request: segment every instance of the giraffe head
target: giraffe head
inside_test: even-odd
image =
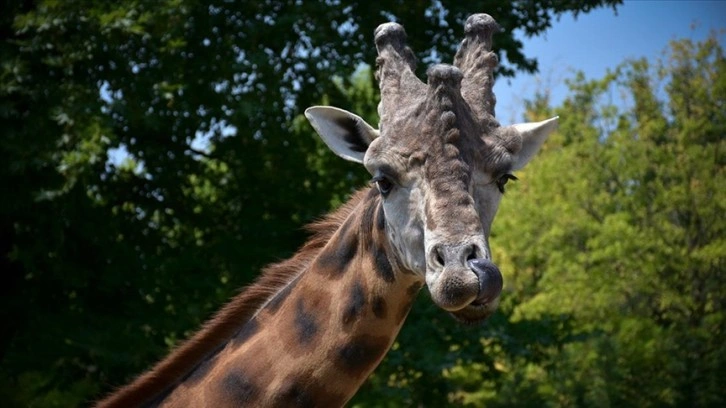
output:
[[[502,286],[501,273],[492,260],[488,237],[506,183],[515,178],[511,173],[521,168],[533,157],[556,124],[556,118],[541,122],[501,127],[494,117],[493,71],[499,61],[491,50],[492,36],[498,29],[496,22],[485,13],[470,16],[465,25],[465,37],[452,65],[439,64],[428,69],[426,84],[414,76],[415,56],[405,43],[406,35],[402,26],[395,23],[382,24],[374,33],[378,53],[376,74],[381,94],[379,130],[375,129],[357,115],[331,107],[311,107],[305,114],[328,146],[341,157],[364,164],[380,193],[386,221],[386,233],[401,267],[419,276],[426,282],[434,302],[459,320],[469,323],[482,321],[496,310]]]

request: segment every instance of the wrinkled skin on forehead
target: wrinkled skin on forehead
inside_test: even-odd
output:
[[[481,14],[470,17],[466,25],[466,37],[456,58],[456,66],[440,64],[429,68],[427,82],[423,83],[413,73],[415,60],[411,51],[405,44],[405,33],[402,27],[391,22],[376,29],[376,44],[379,54],[377,76],[381,90],[380,129],[375,129],[353,114],[334,108],[314,107],[307,110],[306,115],[328,146],[341,157],[364,164],[380,192],[386,223],[386,233],[397,258],[395,263],[424,279],[435,303],[461,321],[471,323],[483,320],[496,310],[502,286],[501,273],[492,260],[488,240],[490,229],[507,181],[514,178],[511,173],[523,167],[534,155],[556,124],[556,118],[542,122],[501,127],[493,115],[492,71],[496,65],[496,57],[491,51],[491,37],[497,26],[491,17]]]
[[[460,132],[461,136],[450,142],[446,142],[444,125],[448,116],[437,109],[426,111],[422,108],[414,115],[382,127],[382,137],[373,142],[366,153],[364,164],[372,175],[383,175],[395,184],[397,191],[390,194],[383,203],[389,220],[396,218],[395,214],[411,214],[413,219],[406,239],[396,235],[395,240],[408,239],[412,243],[395,242],[404,258],[405,265],[423,276],[425,272],[423,233],[443,235],[439,229],[446,229],[448,234],[477,234],[481,229],[482,218],[475,207],[475,197],[480,195],[480,188],[491,182],[489,167],[486,162],[484,151],[487,147],[484,140],[471,132]],[[510,162],[506,154],[499,154],[506,163]],[[397,223],[390,222],[393,231],[397,231]],[[421,232],[412,234],[416,229]],[[468,144],[469,149],[461,145]]]

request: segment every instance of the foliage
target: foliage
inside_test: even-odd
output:
[[[461,328],[436,309],[425,295],[420,299],[391,352],[353,402],[355,406],[467,405],[496,407],[523,406],[724,406],[725,400],[719,384],[726,369],[726,347],[721,340],[726,330],[726,276],[726,221],[723,216],[726,205],[725,148],[726,59],[715,36],[699,44],[686,40],[673,42],[666,61],[629,60],[601,80],[586,80],[580,73],[569,82],[571,94],[562,105],[553,109],[544,95],[528,103],[530,121],[560,115],[560,129],[520,177],[523,182],[510,188],[494,225],[492,245],[507,282],[506,295],[498,313],[480,329]]]
[[[521,188],[512,188],[495,223],[493,246],[501,246],[510,274],[505,277],[509,292],[502,313],[509,317],[504,326],[505,338],[523,335],[513,329],[524,324],[535,324],[526,344],[496,340],[505,344],[500,350],[482,349],[487,358],[500,361],[497,382],[465,392],[465,400],[479,406],[723,406],[726,402],[719,380],[726,371],[726,348],[722,340],[726,327],[726,240],[726,175],[723,168],[726,163],[726,59],[715,35],[700,44],[686,40],[673,42],[667,60],[655,63],[639,60],[627,62],[601,80],[586,81],[581,74],[570,81],[571,94],[561,107],[550,109],[546,100],[531,102],[530,119],[560,115],[560,132],[548,141],[546,150],[523,172]],[[478,383],[479,360],[473,359],[462,367],[461,388]],[[614,105],[612,95],[623,95],[623,101]]]
[[[289,255],[306,237],[301,226],[340,202],[367,178],[363,170],[331,156],[298,116],[304,107],[323,102],[358,111],[375,124],[376,93],[370,88],[371,74],[359,65],[375,60],[371,33],[378,24],[392,18],[403,23],[423,68],[436,60],[449,60],[461,37],[461,23],[471,11],[488,11],[505,29],[495,40],[502,59],[501,76],[536,69],[536,61],[523,56],[514,28],[529,36],[544,32],[558,15],[618,4],[618,0],[592,0],[584,2],[391,2],[381,9],[362,1],[288,2],[198,2],[186,0],[97,2],[47,0],[4,3],[0,17],[0,116],[2,120],[0,225],[2,322],[0,396],[6,406],[78,406],[134,376],[184,338],[238,289],[254,278],[262,265]],[[604,217],[601,227],[579,217],[540,236],[535,228],[555,225],[552,218],[537,215],[506,230],[554,240],[534,243],[536,251],[519,251],[502,232],[502,254],[523,277],[509,280],[525,287],[488,326],[476,332],[457,327],[423,297],[386,364],[356,400],[360,404],[481,402],[518,394],[542,399],[573,395],[573,390],[541,379],[554,374],[566,379],[586,364],[597,373],[597,360],[582,360],[581,349],[591,353],[625,344],[625,322],[609,321],[610,343],[599,337],[600,323],[582,327],[585,316],[598,316],[598,307],[571,313],[553,286],[561,285],[558,275],[589,300],[607,308],[624,296],[585,296],[591,278],[578,275],[575,260],[592,250],[601,271],[612,254],[626,254],[637,245],[599,248],[616,234],[635,234],[649,244],[642,257],[672,256],[670,266],[642,268],[653,284],[640,283],[623,302],[639,313],[654,305],[664,323],[638,327],[637,333],[683,336],[689,347],[659,339],[640,366],[646,367],[663,353],[689,353],[708,362],[697,370],[685,363],[657,373],[673,392],[672,401],[706,397],[724,357],[709,330],[722,330],[718,292],[723,286],[709,272],[723,267],[722,230],[717,230],[720,207],[692,208],[711,193],[707,204],[718,207],[717,190],[695,170],[688,184],[668,157],[679,157],[683,169],[722,153],[682,143],[667,151],[633,149],[633,157],[662,157],[662,164],[642,173],[655,180],[647,189],[626,183],[636,197],[595,195],[584,189],[551,202],[570,203],[573,215],[585,213],[577,199],[595,199],[592,210]],[[717,113],[723,85],[697,86],[703,72],[683,66],[668,100],[692,113],[679,119],[673,108],[657,116],[657,100],[641,100],[640,109],[656,118],[640,131],[657,136],[659,127],[690,137],[711,128],[701,145],[718,145],[724,125]],[[563,127],[562,134],[599,137],[598,128],[579,126]],[[553,251],[562,238],[580,242],[565,253]],[[635,216],[629,210],[643,211],[636,196],[652,204],[654,213]],[[636,116],[618,127],[623,144]],[[625,368],[616,367],[611,377],[627,384]],[[633,280],[621,269],[617,288],[625,288]],[[686,58],[689,46],[683,45],[682,60],[700,68],[704,63]],[[580,120],[594,114],[577,100]],[[606,164],[617,169],[618,154],[612,151]],[[542,201],[530,196],[507,201],[521,203]],[[521,394],[521,384],[545,390]],[[641,344],[629,344],[628,353],[639,355]],[[552,163],[550,177],[565,174]],[[525,278],[536,270],[543,275],[533,281]],[[632,324],[651,319],[636,313]],[[623,181],[640,180],[635,170]],[[719,101],[707,110],[700,101]],[[691,337],[690,327],[700,327],[699,336]],[[703,51],[707,62],[722,61]],[[638,266],[633,259],[618,268]],[[526,376],[514,368],[528,366]],[[687,391],[678,381],[694,386]]]

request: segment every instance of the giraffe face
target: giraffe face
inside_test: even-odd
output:
[[[306,115],[328,146],[341,157],[364,164],[380,193],[386,222],[386,233],[400,266],[425,280],[435,303],[461,321],[471,323],[483,320],[496,310],[502,286],[502,275],[492,260],[488,241],[490,229],[508,180],[514,179],[512,172],[521,168],[532,158],[556,124],[556,118],[543,122],[502,127],[493,117],[492,70],[497,58],[490,50],[494,21],[487,15],[474,15],[467,22],[467,35],[453,65],[435,65],[429,69],[427,84],[420,81],[413,73],[414,55],[405,45],[405,34],[401,26],[393,23],[384,24],[376,30],[376,44],[379,53],[377,77],[381,91],[379,131],[365,123],[360,117],[335,108],[315,107],[307,110]]]
[[[504,138],[483,136],[466,110],[456,113],[441,109],[435,95],[424,94],[404,119],[381,124],[380,136],[370,144],[364,157],[364,163],[381,195],[387,223],[386,231],[402,265],[425,280],[435,303],[462,321],[475,322],[484,319],[496,309],[502,285],[501,273],[492,260],[488,241],[490,228],[504,191],[504,186],[512,177],[515,158]],[[511,137],[521,142],[519,134],[511,133]]]
[[[434,302],[462,322],[473,323],[483,320],[496,310],[502,286],[501,274],[492,259],[488,241],[490,229],[508,181],[514,178],[512,172],[523,167],[556,124],[555,119],[537,123],[516,125],[506,128],[494,127],[482,134],[475,121],[465,109],[455,114],[441,109],[438,103],[431,104],[430,95],[424,94],[404,118],[387,123],[382,122],[380,131],[374,129],[357,116],[336,108],[316,107],[307,110],[306,114],[328,145],[340,156],[364,164],[380,194],[386,222],[384,230],[397,258],[395,263],[425,280]]]

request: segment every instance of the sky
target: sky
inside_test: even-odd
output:
[[[567,94],[567,88],[563,80],[573,77],[575,71],[582,71],[588,79],[601,79],[611,69],[627,59],[645,57],[653,60],[661,56],[671,40],[689,38],[695,41],[705,39],[711,31],[717,31],[722,45],[726,36],[726,1],[673,1],[640,0],[636,1],[626,1],[614,11],[610,8],[598,9],[574,18],[570,14],[562,16],[559,21],[555,20],[552,27],[540,36],[527,38],[517,35],[524,43],[523,54],[539,61],[539,72],[532,75],[519,72],[514,79],[499,78],[494,89],[497,99],[496,113],[500,123],[507,124],[523,120],[523,101],[532,98],[538,89],[551,88],[552,105],[560,104]]]

